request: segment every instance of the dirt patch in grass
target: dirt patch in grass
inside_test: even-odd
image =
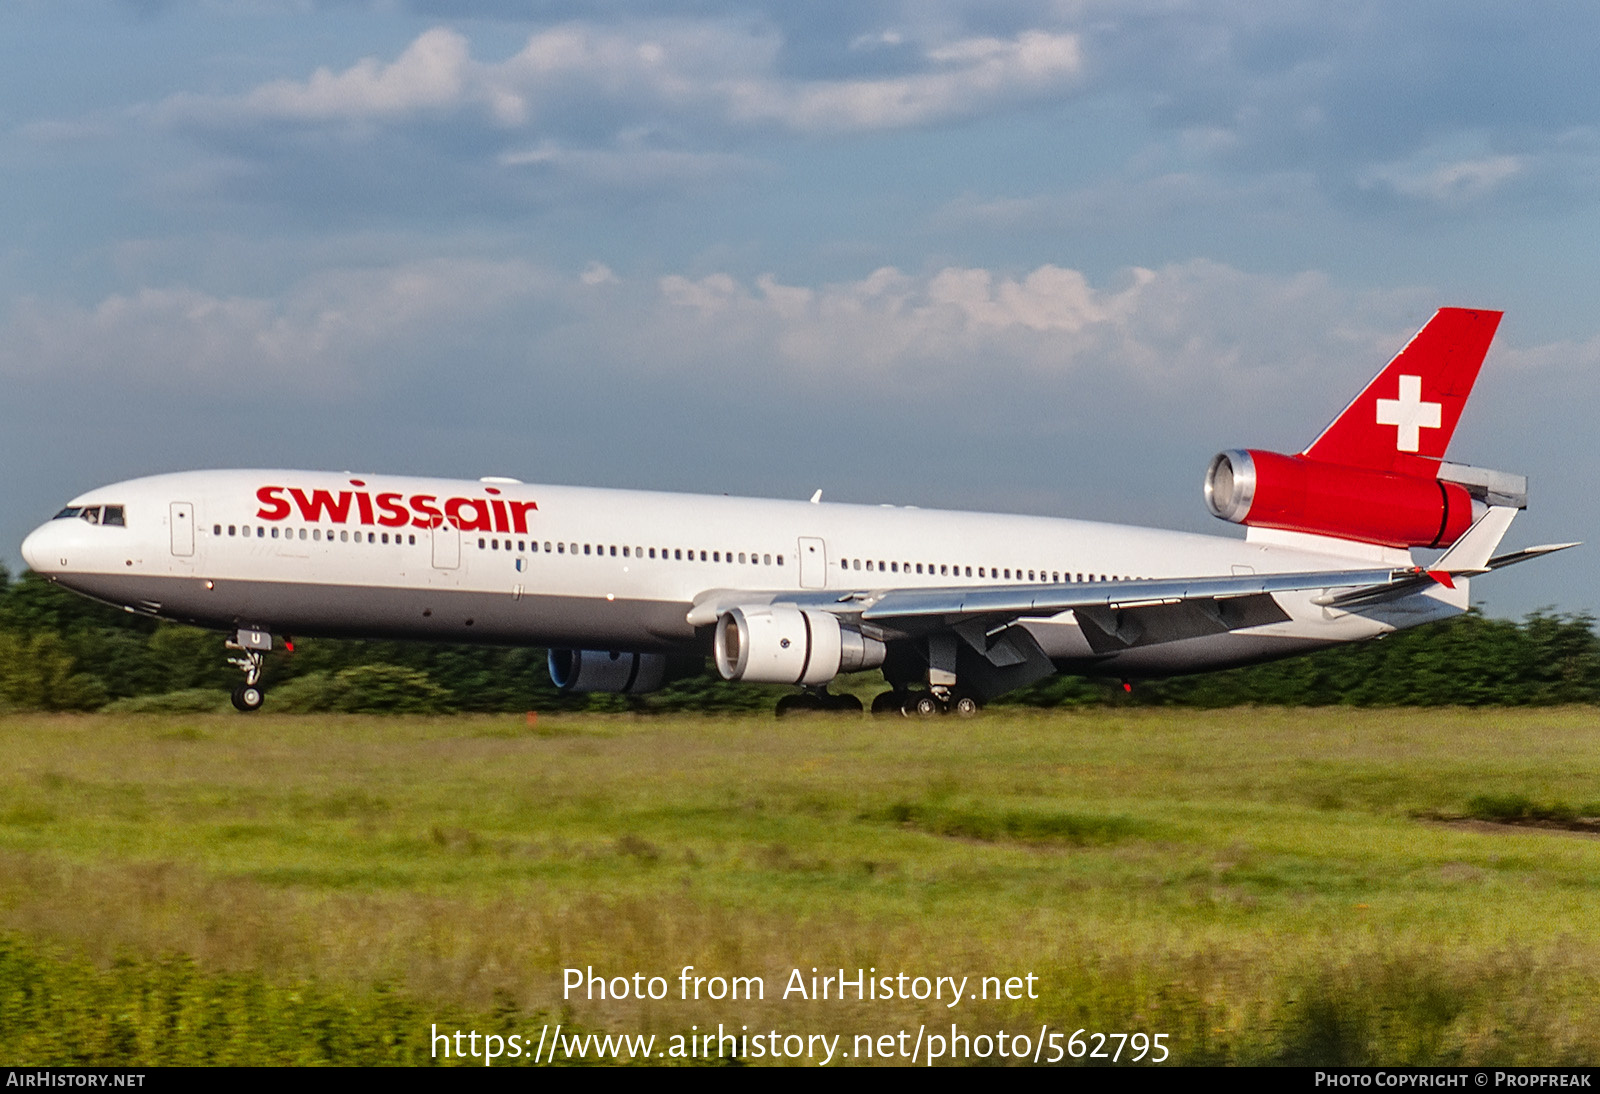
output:
[[[1068,813],[1052,811],[1004,810],[975,807],[964,808],[920,803],[897,802],[885,809],[866,814],[862,819],[890,823],[936,835],[987,843],[1062,844],[1078,846],[1105,844],[1149,834],[1152,826],[1142,821],[1123,816]]]
[[[1529,818],[1504,820],[1485,820],[1469,817],[1438,815],[1422,815],[1417,819],[1461,830],[1490,834],[1512,832],[1549,832],[1600,840],[1600,818],[1575,818],[1567,820]]]

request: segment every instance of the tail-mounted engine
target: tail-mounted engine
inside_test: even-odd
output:
[[[628,694],[643,694],[660,689],[667,681],[668,658],[665,654],[586,650],[550,649],[547,662],[549,674],[554,685],[564,692],[602,692]]]
[[[886,651],[883,643],[841,623],[831,612],[790,607],[733,608],[719,616],[715,634],[714,661],[723,679],[767,683],[822,685],[840,674],[876,668],[883,664]]]
[[[1444,464],[1439,477],[1433,478],[1353,467],[1259,450],[1228,450],[1212,458],[1203,489],[1209,510],[1222,519],[1251,526],[1322,535],[1399,548],[1450,546],[1470,527],[1474,519],[1474,484],[1447,480]],[[1484,472],[1503,487],[1508,480],[1520,480],[1525,501],[1525,480],[1500,473]]]

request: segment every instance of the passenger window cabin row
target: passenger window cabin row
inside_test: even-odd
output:
[[[840,560],[841,570],[899,574],[1047,583],[1123,580],[1121,575],[1000,567],[932,563],[871,560],[845,557]],[[766,552],[740,552],[705,549],[604,545],[543,541],[542,552],[546,554],[770,566],[784,567],[785,555]],[[321,542],[335,542],[335,530],[238,525],[213,524],[212,535],[217,536]],[[340,530],[336,541],[388,545],[416,545],[416,534]],[[541,541],[477,537],[478,549],[512,552],[541,553]],[[103,523],[122,523],[121,507],[105,507],[116,512],[114,518]],[[59,515],[78,517],[85,511],[78,511]]]
[[[1129,579],[1122,575],[1113,575],[1038,569],[983,566],[974,567],[970,565],[921,563],[841,558],[840,569],[884,573],[959,577],[1044,583],[1103,582]]]
[[[622,558],[777,566],[785,566],[785,555],[766,552],[737,552],[731,551],[656,547],[604,545],[543,541],[542,549],[545,554]],[[513,541],[479,537],[477,543],[479,549],[502,550],[513,551]],[[514,550],[540,553],[541,542],[516,540]]]
[[[290,540],[328,542],[336,542],[335,530],[331,529],[311,528],[287,528],[228,524],[224,534],[224,525],[214,524],[212,530],[213,536],[221,536],[264,539],[268,538]],[[337,541],[389,545],[416,545],[416,534],[354,531],[344,529],[337,532]]]

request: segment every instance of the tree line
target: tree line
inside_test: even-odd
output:
[[[1381,640],[1337,646],[1315,654],[1236,670],[1134,684],[1128,692],[1118,682],[1058,676],[1002,698],[1001,703],[1046,707],[1069,705],[1529,705],[1600,702],[1600,642],[1589,615],[1537,612],[1519,621],[1492,619],[1475,610],[1445,622],[1395,633]],[[86,600],[28,572],[14,580],[0,567],[0,710],[216,710],[242,678],[226,661],[221,634],[159,621]],[[505,712],[571,710],[770,710],[775,696],[790,689],[725,683],[712,672],[677,680],[651,696],[563,695],[549,682],[543,649],[409,642],[312,639],[272,652],[266,672],[273,711]]]

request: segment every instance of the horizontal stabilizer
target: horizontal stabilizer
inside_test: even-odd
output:
[[[1494,570],[1517,564],[1532,559],[1581,545],[1581,541],[1542,545],[1527,548],[1491,558],[1487,564],[1487,569]]]
[[[1429,570],[1418,569],[1404,574],[1396,574],[1394,580],[1324,598],[1315,598],[1315,603],[1347,610],[1393,600],[1425,589],[1434,582],[1453,587],[1451,577],[1485,573],[1576,546],[1576,542],[1535,546],[1500,556],[1487,557],[1498,543],[1516,510],[1493,508],[1448,552]],[[1480,535],[1472,544],[1466,541],[1476,532]],[[1503,514],[1493,523],[1486,523],[1497,513]]]

